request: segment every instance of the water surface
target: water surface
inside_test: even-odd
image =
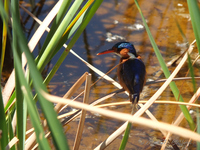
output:
[[[119,57],[114,54],[110,54],[99,56],[96,55],[97,53],[112,47],[117,42],[123,40],[128,41],[134,44],[137,51],[141,56],[146,66],[147,74],[147,81],[165,78],[163,74],[159,74],[160,70],[160,66],[148,37],[138,10],[133,0],[108,0],[103,2],[95,15],[73,48],[74,51],[84,59],[100,70],[106,73],[119,62]],[[189,44],[194,40],[194,36],[186,1],[182,0],[140,0],[139,3],[155,41],[166,63],[183,53],[187,49]],[[85,65],[82,61],[70,53],[65,60],[50,83],[49,90],[53,95],[63,96],[82,74],[88,72],[92,74],[92,82],[94,82],[100,77]],[[93,149],[104,140],[112,133],[123,124],[123,122],[112,119],[96,114],[88,113],[86,118],[83,136],[80,147],[83,150]],[[130,136],[126,149],[159,149],[162,144],[163,136],[159,131],[140,126],[134,124]],[[158,120],[171,123],[175,120],[180,111],[179,106],[158,104],[154,104],[149,110],[153,113]],[[102,97],[111,92],[118,89],[109,82],[105,80],[101,80],[91,88],[90,98],[90,102]],[[193,94],[192,84],[189,80],[183,85],[182,81],[177,81],[176,83],[180,90],[185,101],[189,100]],[[72,148],[78,123],[77,120],[65,126],[66,134],[70,147]],[[148,100],[158,89],[163,83],[147,85],[142,94],[142,100]],[[44,1],[44,4],[40,11],[39,18],[43,19],[56,2],[52,1]],[[102,103],[128,101],[128,96],[122,93],[115,96]],[[170,88],[169,88],[158,98],[161,100],[175,100]],[[123,106],[109,107],[108,109],[126,113],[130,113],[132,107],[128,106]],[[180,148],[184,148],[189,140],[175,136],[171,136]],[[120,135],[107,149],[112,150],[118,149],[122,138]],[[59,57],[60,52],[50,63],[47,72],[51,69]],[[116,68],[108,75],[112,78],[117,81]],[[178,76],[185,76],[187,69],[187,64],[181,70]],[[195,75],[199,77],[199,68],[197,64],[195,67]],[[188,149],[195,149],[196,143],[192,142]],[[28,39],[33,34],[34,30],[31,30],[27,34]],[[188,128],[187,122],[183,121],[181,126]],[[185,39],[182,35],[178,26],[179,25],[185,35]],[[194,58],[197,53],[196,49],[191,57]],[[84,89],[84,84],[78,92],[78,93]],[[169,67],[170,71],[173,71],[174,67]],[[30,29],[30,23],[25,26]],[[170,145],[166,149],[173,149]],[[143,117],[149,117],[144,114]],[[32,22],[31,19],[27,21]]]

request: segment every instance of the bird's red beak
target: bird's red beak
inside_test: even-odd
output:
[[[106,50],[97,54],[98,55],[100,55],[109,53],[116,52],[112,49],[108,49],[110,50]]]

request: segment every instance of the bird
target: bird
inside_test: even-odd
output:
[[[117,76],[120,84],[123,88],[123,89],[129,93],[130,102],[136,107],[135,105],[137,104],[140,98],[140,93],[142,92],[144,85],[146,81],[146,69],[144,64],[142,60],[141,61],[141,56],[136,53],[136,50],[133,44],[129,43],[130,42],[122,41],[124,42],[119,42],[115,44],[112,48],[99,53],[96,55],[100,55],[110,53],[115,53],[121,57],[120,60],[117,70]]]

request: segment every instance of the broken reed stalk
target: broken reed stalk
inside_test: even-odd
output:
[[[74,148],[72,149],[77,150],[79,149],[79,147],[81,140],[83,130],[84,126],[85,119],[86,115],[86,110],[82,110],[81,116],[78,127],[76,136],[74,144]],[[89,102],[89,96],[91,84],[91,74],[88,74],[86,78],[85,89],[83,101],[83,103],[88,104]]]

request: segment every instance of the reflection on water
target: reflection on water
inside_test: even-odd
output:
[[[163,74],[157,76],[157,72],[161,70],[143,25],[142,20],[133,0],[111,0],[104,1],[99,9],[73,48],[74,51],[84,59],[97,68],[106,73],[119,62],[119,58],[113,54],[102,55],[98,56],[96,54],[111,47],[117,42],[121,40],[125,40],[134,44],[138,52],[141,56],[146,66],[148,80],[152,80],[164,78]],[[194,40],[194,35],[192,31],[192,27],[186,1],[180,0],[140,0],[139,3],[154,38],[166,63],[184,52],[187,48],[189,43]],[[66,92],[81,75],[86,71],[92,73],[92,82],[95,82],[99,77],[94,71],[89,68],[77,58],[73,55],[69,54],[64,62],[49,85],[49,89],[52,94],[63,96]],[[81,143],[80,149],[93,149],[104,140],[120,126],[123,122],[114,120],[106,117],[100,116],[96,114],[88,113],[85,125],[83,136]],[[158,131],[136,125],[134,125],[130,135],[129,141],[127,145],[127,149],[159,149],[163,141],[163,135]],[[178,106],[154,104],[150,109],[158,120],[170,123],[174,121],[180,111]],[[110,82],[101,80],[91,88],[90,102],[103,96],[117,89]],[[46,16],[55,3],[52,1],[41,1],[40,7],[35,7],[35,15],[42,19]],[[27,32],[27,37],[30,38],[34,32],[35,28],[35,22],[31,19],[23,12],[21,12],[24,26]],[[75,121],[66,126],[68,142],[72,148],[78,123],[78,121]],[[143,93],[142,99],[147,100],[153,95],[163,83],[146,86]],[[188,100],[192,94],[191,82],[189,80],[181,89],[184,100]],[[124,101],[129,97],[122,93],[110,98],[105,102]],[[169,87],[159,99],[164,100],[175,100]],[[118,106],[108,108],[114,110],[126,113],[130,113],[131,109],[130,106]],[[186,144],[188,140],[173,136],[177,145],[182,149]],[[120,136],[110,145],[108,149],[118,149],[122,136]],[[59,57],[59,52],[49,65],[50,70]],[[116,69],[108,75],[117,81]],[[184,67],[178,76],[184,76],[187,70],[187,66]],[[195,71],[195,75],[199,77],[199,69],[196,65]],[[177,25],[179,25],[186,37],[182,36]],[[188,148],[191,149],[195,147],[195,143],[193,141]],[[40,42],[37,49],[39,50],[46,35]],[[181,125],[188,127],[187,123],[184,120]],[[179,88],[182,84],[181,80],[177,82]],[[167,149],[173,149],[169,145]],[[171,72],[174,68],[170,67]],[[145,113],[143,116],[147,117]],[[34,53],[37,54],[36,50]]]

